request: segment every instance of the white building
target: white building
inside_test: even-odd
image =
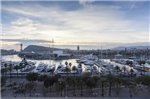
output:
[[[64,54],[62,50],[56,50],[54,51],[53,52],[53,53],[55,57],[70,57],[72,55],[68,54]]]
[[[120,54],[116,54],[115,57],[115,59],[123,59],[123,56]]]

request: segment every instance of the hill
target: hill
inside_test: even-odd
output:
[[[26,47],[23,51],[24,52],[46,52],[56,50],[63,50],[61,49],[56,48],[52,48],[41,46],[34,45],[30,45]]]
[[[125,46],[127,47],[123,46],[118,47],[112,48],[114,50],[124,50],[125,48],[130,49],[135,49],[133,48],[138,49],[147,49],[148,48],[149,50],[150,47],[148,46]]]

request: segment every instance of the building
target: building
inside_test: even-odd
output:
[[[56,59],[59,58],[67,58],[71,56],[70,54],[66,54],[62,52],[64,51],[60,50],[57,50],[53,51],[53,54]]]
[[[120,54],[116,54],[115,57],[115,59],[123,59],[123,56]]]
[[[20,52],[22,52],[23,48],[23,44],[21,42],[20,47]]]
[[[143,70],[150,72],[150,64],[146,63],[145,63],[143,68],[145,69]]]
[[[79,45],[78,44],[77,49],[78,53],[80,49]]]

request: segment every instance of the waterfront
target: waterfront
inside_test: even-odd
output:
[[[122,71],[120,72],[124,72],[124,68],[128,75],[132,69],[133,70],[135,74],[140,75],[140,71],[142,70],[146,72],[145,73],[149,75],[149,70],[147,70],[145,71],[143,66],[146,65],[148,65],[146,68],[150,68],[149,67],[149,60],[145,60],[143,65],[138,62],[142,61],[138,59],[137,60],[133,59],[100,59],[94,55],[90,54],[91,55],[85,55],[81,57],[78,59],[74,59],[56,60],[37,60],[25,59],[26,62],[27,60],[28,65],[31,65],[33,62],[34,64],[35,69],[30,71],[33,71],[38,68],[38,66],[42,65],[42,68],[45,65],[47,65],[45,69],[46,70],[48,70],[54,66],[55,70],[53,71],[57,72],[57,70],[59,67],[63,67],[63,69],[65,65],[66,67],[66,61],[69,64],[71,64],[70,67],[71,70],[73,67],[77,67],[75,68],[79,69],[79,65],[82,65],[82,72],[97,72],[98,74],[103,72],[103,74],[111,72],[113,75],[116,71],[115,70],[116,66]],[[1,64],[2,68],[5,67],[5,63],[9,66],[9,64],[15,64],[11,66],[13,67],[11,68],[15,68],[15,66],[19,65],[23,62],[24,58],[22,58],[17,55],[9,55],[5,56],[1,56],[1,62],[5,62],[3,64]],[[13,72],[16,73],[16,71]],[[25,67],[27,67],[26,65]],[[28,72],[30,72],[29,70]]]
[[[4,64],[0,64],[3,66],[3,69],[6,69],[11,67],[12,69],[5,72],[3,72],[2,77],[6,77],[6,81],[2,88],[2,97],[41,97],[82,97],[125,97],[129,98],[134,97],[140,98],[138,97],[148,97],[149,95],[149,82],[149,76],[146,76],[146,71],[142,71],[143,72],[141,75],[141,71],[136,70],[133,66],[136,66],[138,61],[129,59],[112,59],[114,60],[106,59],[97,59],[97,57],[91,54],[89,55],[83,56],[78,59],[71,59],[59,61],[49,60],[31,60],[27,59],[26,61],[24,59],[20,58],[16,55],[4,56],[2,56],[2,59],[5,64],[9,61],[11,61],[7,66],[6,68]],[[18,75],[18,68],[16,72],[16,66],[14,62],[22,63],[26,66],[21,68],[24,68],[29,67],[27,66],[33,63],[31,62],[36,62],[35,67],[36,70],[39,66],[41,62],[43,63],[42,67],[44,67],[46,63],[47,65],[51,66],[52,63],[56,64],[55,70],[53,72],[53,68],[50,72],[47,72],[48,66],[47,68],[43,68],[42,71],[34,72],[34,70],[31,70],[27,72],[20,71],[19,74],[25,73],[25,75]],[[52,82],[52,86],[49,88],[51,91],[47,90],[47,86],[51,86],[45,84]],[[31,83],[32,76],[38,74],[38,76]],[[73,69],[74,65],[76,68],[77,73],[76,71],[75,73]],[[61,66],[63,71],[59,72],[59,68]],[[126,64],[132,62],[133,67],[129,67],[131,64]],[[34,87],[30,88],[27,87],[31,85]],[[80,68],[79,66],[80,62],[82,64]],[[145,92],[141,94],[141,90]],[[88,63],[90,65],[84,65]],[[9,91],[9,95],[5,95],[8,93]],[[26,62],[27,60],[27,64],[23,62]],[[63,65],[66,66],[67,67],[63,67]],[[62,65],[59,64],[62,63]],[[147,73],[149,73],[148,70]],[[114,84],[114,86],[111,85]],[[32,90],[32,92],[29,91]],[[79,63],[76,62],[78,61]],[[14,72],[15,74],[12,73]],[[52,80],[55,79],[54,81]],[[140,84],[143,83],[142,85]],[[75,92],[73,91],[76,90]]]
[[[70,61],[73,65],[77,65],[78,63],[77,64],[76,59],[72,59],[62,60],[49,60],[51,59],[47,60],[36,60],[26,59],[29,61],[36,62],[36,66],[35,64],[36,67],[39,63],[43,62],[42,63],[50,65],[50,64],[54,64],[59,65],[60,63],[65,64],[66,61],[70,63]],[[1,56],[2,60],[11,61],[17,62],[21,62],[22,58],[21,58],[17,55],[8,55],[6,56]]]

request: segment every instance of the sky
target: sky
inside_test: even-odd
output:
[[[149,4],[150,2],[146,1],[100,1],[92,0],[88,1],[84,0],[74,1],[2,1],[1,6],[1,14],[2,32],[0,36],[2,44],[2,48],[14,48],[21,43],[25,45],[49,45],[53,39],[56,45],[84,45],[104,43],[112,44],[121,43],[149,42],[149,37],[150,39],[149,32]]]

